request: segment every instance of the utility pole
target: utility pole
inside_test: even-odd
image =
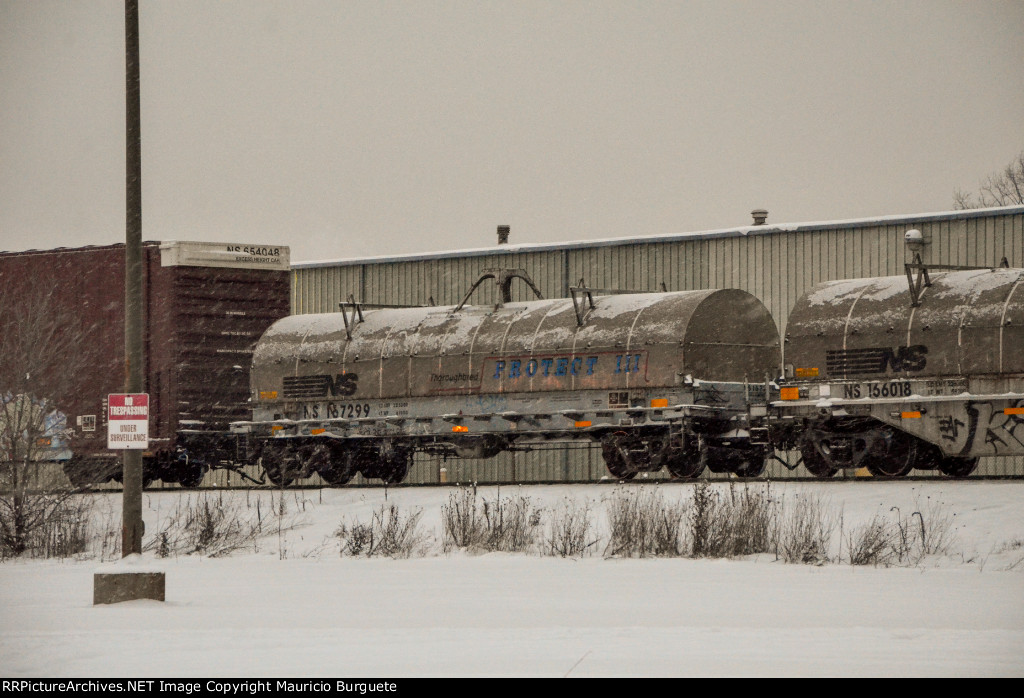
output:
[[[141,131],[138,0],[125,0],[126,82],[126,231],[125,264],[125,392],[132,395],[143,391],[142,277],[141,184]],[[142,553],[142,451],[128,448],[124,451],[123,480],[122,556]]]
[[[143,388],[142,275],[141,196],[141,159],[138,0],[125,0],[126,78],[126,241],[125,264],[125,389],[128,394],[140,394]],[[140,599],[165,600],[165,575],[163,571],[136,569],[94,573],[93,604],[108,604]],[[143,532],[142,511],[142,449],[126,448],[123,455],[122,557],[141,553]],[[148,414],[148,399],[145,405]]]

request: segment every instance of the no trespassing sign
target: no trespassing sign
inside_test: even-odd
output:
[[[148,434],[149,398],[148,394],[109,394],[108,399],[108,449],[148,449]]]

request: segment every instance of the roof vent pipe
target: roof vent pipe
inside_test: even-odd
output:
[[[768,214],[768,211],[765,209],[757,209],[750,211],[754,221],[753,225],[757,226],[760,225],[765,225]]]
[[[510,232],[510,226],[506,225],[499,225],[497,229],[498,245],[508,244]]]

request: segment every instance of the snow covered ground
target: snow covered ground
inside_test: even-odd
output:
[[[139,601],[107,606],[92,606],[93,573],[125,566],[123,562],[19,560],[0,563],[0,674],[6,677],[158,677],[649,676],[1024,676],[1024,483],[1018,482],[848,482],[772,483],[770,495],[783,501],[814,496],[840,515],[845,534],[879,515],[891,518],[931,510],[928,526],[949,515],[951,540],[941,554],[928,556],[910,566],[873,567],[834,561],[824,565],[787,564],[768,553],[736,559],[605,559],[599,542],[588,557],[569,559],[532,554],[441,552],[441,507],[448,503],[452,488],[333,489],[286,492],[282,530],[270,525],[259,539],[225,557],[145,554],[139,564],[166,572],[167,602]],[[366,522],[385,500],[405,511],[423,510],[421,525],[432,547],[426,556],[395,560],[341,557],[335,531],[341,523]],[[523,494],[542,508],[569,500],[592,505],[595,537],[607,535],[606,504],[618,487],[595,485],[502,487],[501,495]],[[145,493],[147,531],[158,531],[192,493]],[[205,493],[246,511],[281,505],[279,492]],[[119,496],[107,496],[94,509],[100,526],[116,521]],[[671,483],[659,486],[665,498],[689,499],[695,485]],[[493,500],[498,488],[486,487],[477,494]]]

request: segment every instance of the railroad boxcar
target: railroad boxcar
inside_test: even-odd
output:
[[[228,423],[248,417],[249,371],[253,346],[269,325],[289,312],[289,249],[285,246],[146,241],[143,245],[143,323],[146,360],[143,375],[150,402],[150,449],[144,453],[144,481],[159,480],[197,486],[210,466],[235,459]],[[124,328],[124,244],[0,253],[0,280],[9,303],[46,302],[33,316],[39,325],[60,324],[51,331],[74,337],[75,349],[89,360],[73,374],[58,401],[46,394],[30,395],[30,401],[61,417],[62,427],[54,431],[50,458],[59,460],[72,483],[83,486],[121,477],[120,455],[106,449],[106,401],[108,394],[123,392],[125,377]],[[0,386],[0,393],[11,399],[34,389]],[[14,316],[8,307],[0,318]],[[3,332],[15,332],[8,321]]]
[[[774,320],[759,299],[739,289],[607,295],[582,286],[572,290],[572,298],[510,302],[509,285],[517,277],[534,286],[523,270],[490,270],[481,278],[498,283],[500,301],[494,306],[458,306],[367,309],[354,302],[343,304],[340,312],[291,316],[273,324],[255,347],[251,377],[253,418],[232,427],[249,445],[273,483],[282,484],[316,473],[332,484],[344,484],[357,472],[391,482],[402,480],[416,451],[482,459],[552,441],[585,440],[599,442],[610,473],[624,479],[665,467],[678,477],[694,477],[706,468],[753,476],[763,471],[768,431],[756,424],[767,411],[768,383],[780,370],[779,336]]]
[[[840,469],[865,467],[876,476],[899,477],[914,469],[937,470],[949,476],[966,476],[973,471],[980,456],[1024,455],[1024,270],[1003,268],[951,270],[947,267],[911,264],[905,276],[833,281],[817,285],[798,301],[789,318],[785,348],[787,371],[793,378],[783,387],[777,404],[780,440],[800,449],[806,468],[816,475],[829,478]]]

